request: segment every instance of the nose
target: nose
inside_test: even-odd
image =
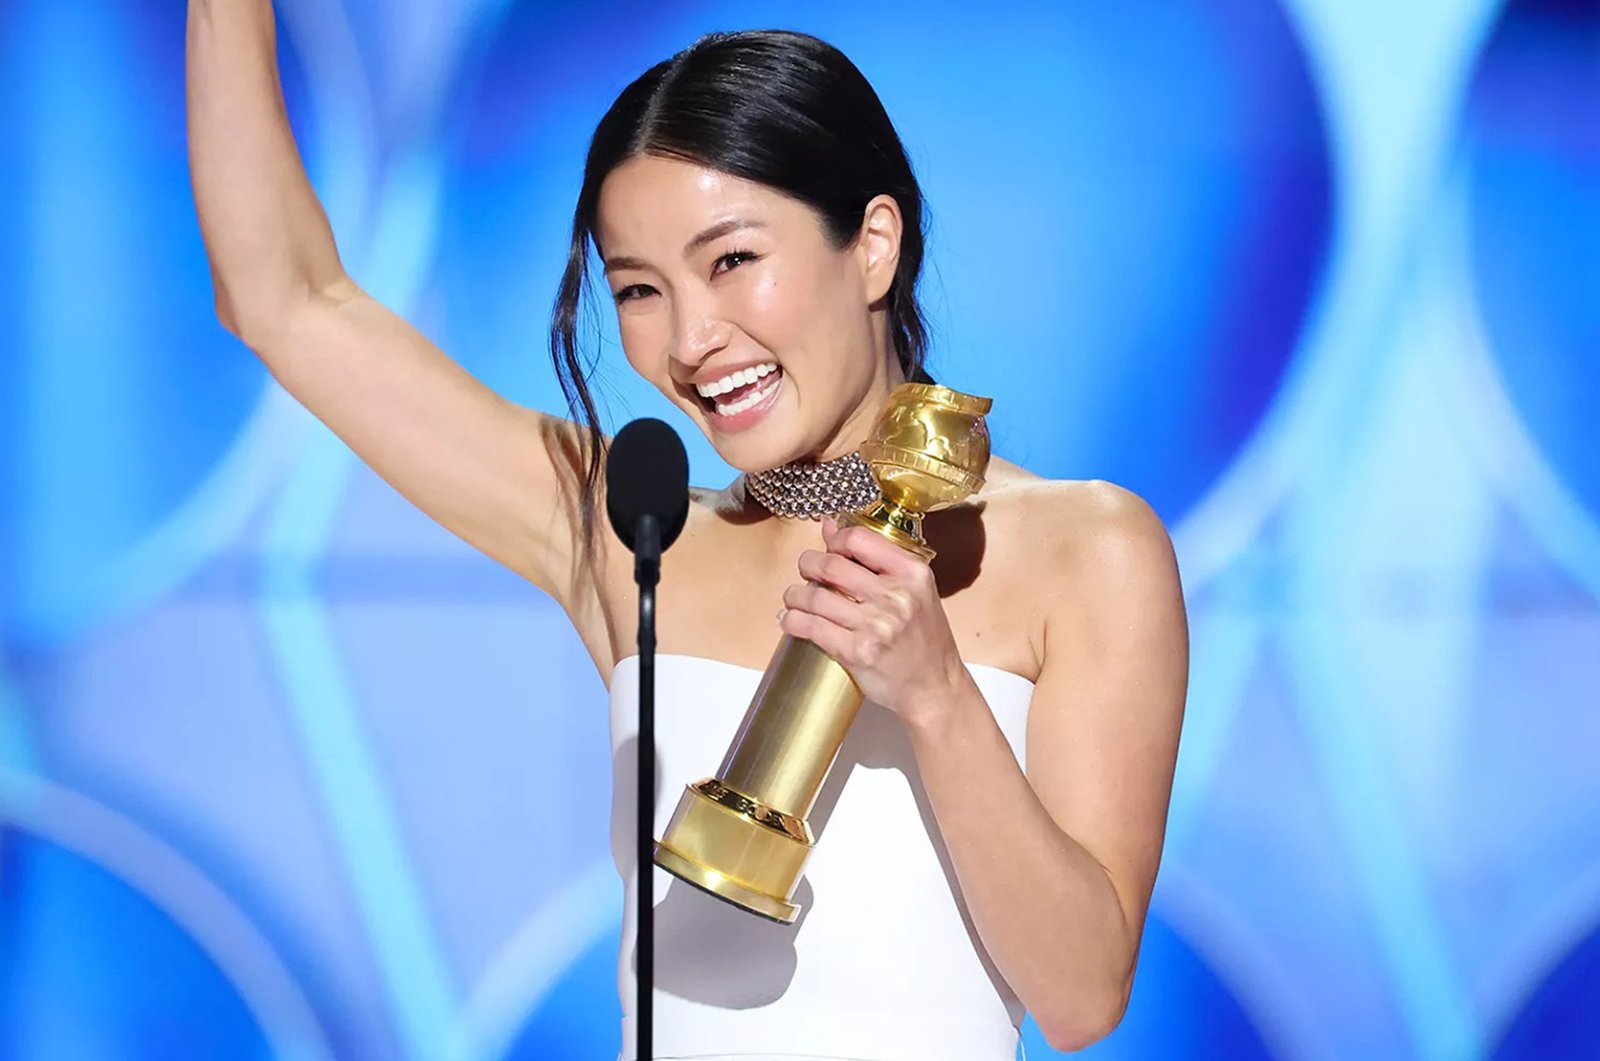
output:
[[[715,313],[709,302],[682,307],[675,329],[673,357],[691,371],[729,344],[732,329],[728,322]]]

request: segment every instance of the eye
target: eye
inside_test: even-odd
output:
[[[655,289],[646,284],[636,284],[622,288],[614,294],[615,301],[619,304],[634,299],[641,298],[647,295],[655,293]]]
[[[730,270],[746,262],[756,260],[759,256],[751,252],[743,250],[732,250],[717,258],[713,267],[713,275]],[[725,262],[728,269],[721,269]]]

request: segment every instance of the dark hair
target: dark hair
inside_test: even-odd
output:
[[[596,355],[580,356],[578,337],[580,302],[588,280],[588,251],[595,234],[600,185],[619,164],[642,153],[678,158],[769,186],[816,209],[833,244],[841,250],[857,236],[868,201],[881,193],[893,196],[902,214],[903,226],[897,271],[886,297],[891,341],[906,379],[921,380],[927,342],[926,325],[915,291],[923,260],[925,204],[903,145],[875,91],[854,64],[836,48],[810,35],[787,31],[713,33],[646,71],[623,90],[599,123],[591,140],[573,222],[568,258],[553,310],[550,340],[552,361],[573,417],[587,427],[581,442],[584,467],[581,504],[584,545],[590,542],[605,444],[587,377]]]

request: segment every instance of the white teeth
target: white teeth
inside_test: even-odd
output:
[[[720,403],[714,403],[715,412],[722,416],[730,416],[735,415],[763,401],[776,390],[781,383],[781,379],[773,379],[771,383],[734,402],[726,404]]]
[[[776,362],[770,362],[739,370],[709,384],[696,384],[696,390],[702,397],[712,398],[741,386],[750,384],[777,370]]]

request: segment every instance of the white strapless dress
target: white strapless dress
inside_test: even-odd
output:
[[[653,999],[655,1057],[755,1061],[1015,1061],[1024,1008],[994,967],[969,920],[903,725],[887,708],[864,703],[808,820],[818,841],[794,898],[803,909],[795,923],[785,926],[742,911],[654,868],[656,983]],[[654,836],[662,836],[685,785],[715,773],[761,679],[760,671],[705,658],[658,654],[656,667],[657,793]],[[635,1059],[635,853],[638,659],[630,655],[615,667],[609,693],[613,759],[612,851],[626,893],[618,983],[623,1012],[621,1061]],[[1034,684],[1021,676],[989,666],[968,665],[1019,763],[1025,765],[1025,727]]]

